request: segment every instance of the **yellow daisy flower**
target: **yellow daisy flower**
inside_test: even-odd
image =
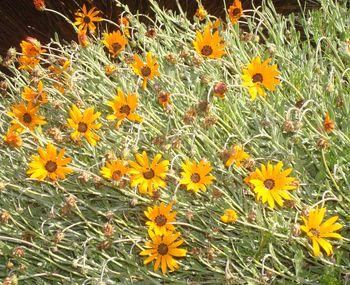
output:
[[[100,172],[103,177],[107,179],[110,179],[116,181],[120,181],[125,174],[127,174],[129,169],[128,168],[126,165],[125,161],[118,159],[107,162],[106,161],[106,166],[102,167]]]
[[[208,25],[204,28],[204,32],[202,33],[199,31],[196,32],[196,39],[193,43],[195,49],[198,54],[206,58],[216,59],[222,57],[225,53],[224,49],[225,45],[219,34],[219,31],[215,31],[213,35],[211,29],[210,25]]]
[[[155,76],[159,76],[160,74],[158,67],[159,67],[156,58],[154,57],[153,56],[151,52],[148,52],[146,56],[146,63],[144,63],[136,53],[134,56],[134,63],[132,64],[132,68],[135,74],[140,75],[143,79],[143,83],[142,88],[145,90],[147,86],[147,82],[148,80],[152,80]]]
[[[198,163],[194,161],[186,160],[182,165],[183,172],[181,172],[182,178],[180,181],[180,183],[187,186],[188,191],[193,190],[196,194],[199,190],[206,191],[206,186],[212,184],[215,177],[209,174],[212,170],[211,163],[206,161],[202,160]]]
[[[283,164],[280,160],[274,167],[269,161],[267,165],[261,165],[261,170],[257,168],[255,171],[256,178],[248,180],[253,186],[253,190],[256,194],[257,201],[261,199],[263,203],[267,203],[273,210],[276,202],[279,206],[283,206],[283,200],[290,200],[292,199],[288,191],[294,190],[298,187],[292,184],[296,179],[292,177],[288,177],[291,172],[292,172],[292,168],[289,168],[283,171],[282,170]]]
[[[243,82],[243,86],[247,87],[252,100],[256,100],[255,99],[257,95],[263,96],[267,96],[266,95],[264,88],[270,91],[274,91],[276,86],[280,83],[280,79],[275,78],[280,75],[280,73],[277,68],[277,65],[269,65],[271,60],[270,58],[261,63],[261,57],[255,57],[252,61],[247,67],[243,69],[243,73],[242,78]]]
[[[302,217],[304,224],[299,228],[306,233],[308,237],[312,242],[313,252],[314,256],[319,256],[321,252],[320,247],[326,252],[328,256],[333,253],[333,249],[331,243],[325,238],[331,238],[342,239],[343,237],[339,234],[334,232],[344,227],[338,223],[334,223],[338,220],[339,216],[334,216],[322,223],[326,212],[326,208],[317,208],[310,211],[308,217]]]
[[[175,230],[175,228],[173,224],[170,223],[175,222],[176,218],[176,212],[172,212],[172,202],[167,205],[162,202],[159,206],[148,207],[147,211],[144,212],[145,216],[150,220],[145,223],[148,227],[149,231],[154,231],[154,233],[158,235],[162,235],[167,234],[165,233],[169,231],[171,232]]]
[[[240,0],[234,0],[233,4],[228,8],[228,15],[230,20],[232,24],[236,24],[243,14],[243,12],[242,5]]]
[[[69,112],[70,117],[67,121],[68,125],[75,130],[71,134],[71,138],[76,141],[76,140],[80,140],[81,136],[85,137],[90,145],[95,146],[100,137],[92,131],[101,129],[102,124],[94,122],[100,117],[101,113],[99,112],[94,113],[94,107],[87,108],[83,113],[78,109],[76,105],[73,105]]]
[[[148,264],[154,260],[155,260],[154,267],[154,271],[158,270],[159,266],[161,266],[162,273],[165,274],[168,268],[173,271],[179,268],[178,261],[173,257],[185,257],[188,250],[177,248],[184,242],[182,239],[176,240],[180,237],[180,233],[167,233],[163,235],[158,235],[150,231],[150,235],[151,241],[147,241],[146,244],[147,249],[141,251],[140,256],[149,256],[144,260],[144,264]]]
[[[37,86],[37,91],[33,90],[31,87],[25,86],[23,91],[22,93],[22,97],[23,99],[33,103],[34,104],[44,104],[48,102],[47,97],[47,93],[45,92],[43,92],[43,82],[41,81],[40,80]]]
[[[129,171],[131,183],[131,187],[138,186],[138,189],[141,194],[146,194],[153,196],[155,191],[161,187],[163,188],[167,186],[164,180],[166,177],[169,165],[169,161],[165,160],[161,161],[162,155],[158,153],[150,164],[147,154],[144,150],[142,154],[135,154],[135,158],[137,162],[129,161],[130,169]]]
[[[236,145],[234,146],[233,146],[228,159],[226,162],[226,167],[230,167],[234,162],[237,167],[240,167],[243,161],[244,161],[250,157],[249,154],[245,152],[241,146]]]
[[[74,24],[77,26],[79,30],[81,30],[85,31],[89,30],[94,33],[96,29],[94,22],[99,22],[103,20],[102,18],[97,16],[101,13],[101,12],[94,7],[88,11],[85,5],[86,4],[84,4],[81,10],[78,11],[75,15],[76,15]]]
[[[64,159],[65,150],[61,149],[58,154],[56,147],[49,143],[46,148],[46,150],[40,147],[39,146],[38,151],[39,155],[32,155],[32,161],[29,165],[30,169],[26,172],[32,179],[43,180],[47,177],[54,181],[61,179],[65,179],[66,175],[72,173],[72,169],[66,166],[67,164],[71,162],[72,158],[68,157]]]
[[[30,131],[32,131],[37,127],[46,124],[45,118],[42,116],[38,115],[39,107],[34,105],[30,102],[26,105],[22,102],[12,107],[12,111],[8,113],[10,114],[9,115],[15,118],[12,122],[13,125],[14,123],[15,128],[19,129],[20,131],[24,130],[23,126],[29,128]]]
[[[238,216],[237,215],[236,211],[235,211],[232,209],[226,209],[224,213],[224,215],[222,215],[220,219],[221,219],[222,222],[227,223],[232,223],[236,222]]]
[[[113,101],[110,101],[106,104],[109,106],[113,109],[113,114],[107,116],[107,119],[112,121],[117,120],[116,128],[120,126],[124,119],[127,119],[133,122],[138,122],[138,123],[142,122],[142,118],[138,115],[135,112],[137,108],[138,100],[138,96],[135,94],[131,94],[125,95],[122,90],[118,88],[117,92],[117,96],[115,97]]]
[[[108,48],[109,51],[112,55],[112,57],[116,57],[121,51],[125,49],[126,44],[127,46],[128,41],[121,33],[119,30],[118,31],[110,33],[104,33],[104,40],[102,41],[104,45]]]

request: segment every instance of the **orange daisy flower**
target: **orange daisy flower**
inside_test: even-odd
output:
[[[153,57],[151,52],[148,52],[146,56],[146,63],[144,63],[136,53],[134,56],[134,63],[132,64],[132,68],[135,73],[143,78],[143,83],[142,87],[145,91],[147,84],[147,80],[152,80],[155,76],[159,76],[160,72],[158,70],[158,66],[159,68],[157,61],[155,57]]]

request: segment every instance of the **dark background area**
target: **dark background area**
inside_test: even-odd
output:
[[[76,39],[76,35],[72,27],[60,16],[52,13],[37,11],[34,6],[32,0],[0,0],[0,54],[3,56],[10,47],[18,47],[20,42],[28,36],[34,37],[45,43],[57,32],[61,38],[67,40]],[[75,12],[85,3],[88,9],[95,5],[102,12],[104,17],[116,22],[119,18],[118,16],[122,11],[117,8],[115,2],[111,0],[45,0],[46,7],[60,12],[73,21]],[[234,0],[202,0],[202,3],[209,13],[218,17],[225,18],[224,1],[228,7]],[[275,0],[273,2],[276,8],[279,13],[285,14],[299,10],[300,8],[297,0]],[[121,0],[128,5],[132,13],[139,12],[152,15],[149,5],[148,0]],[[183,10],[185,10],[191,20],[197,8],[197,2],[194,0],[178,0]],[[175,0],[158,0],[159,5],[167,9],[177,10],[177,5]],[[243,9],[248,9],[261,4],[261,0],[242,0]],[[317,7],[317,0],[300,0],[301,4],[305,7],[309,8],[313,8]]]

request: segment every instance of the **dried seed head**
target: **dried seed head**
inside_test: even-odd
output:
[[[214,89],[214,96],[221,97],[219,98],[224,98],[225,96],[226,91],[227,93],[228,88],[226,84],[227,83],[221,82],[219,82],[215,84]]]
[[[48,135],[54,139],[56,141],[60,143],[63,142],[64,138],[62,133],[60,129],[56,127],[52,127],[47,130]]]
[[[15,257],[20,258],[24,257],[25,253],[25,251],[23,247],[17,246],[19,247],[14,248],[13,253],[12,251],[12,256]]]
[[[191,108],[187,110],[184,116],[184,121],[186,124],[190,124],[193,123],[197,116],[197,112],[195,108]]]
[[[336,100],[336,105],[339,109],[340,108],[344,106],[344,102],[343,98],[339,96]]]
[[[159,146],[160,146],[164,145],[166,141],[166,137],[164,135],[160,135],[160,136],[155,137],[152,141],[153,144]]]
[[[172,64],[176,64],[177,63],[177,59],[175,54],[171,53],[170,53],[165,56],[165,57],[168,62]]]
[[[248,158],[245,160],[244,159],[243,166],[244,168],[249,171],[253,171],[255,167],[256,163],[254,159],[250,157]]]
[[[247,42],[251,41],[254,35],[251,33],[243,32],[240,36],[241,41],[246,42]]]
[[[269,54],[272,56],[276,53],[276,45],[271,43],[267,44],[267,49]]]
[[[182,142],[180,137],[175,138],[172,142],[172,145],[173,149],[180,149],[182,145]]]
[[[179,57],[184,59],[188,58],[190,54],[189,53],[188,51],[184,50],[182,50],[179,55]]]
[[[200,76],[201,82],[202,84],[207,85],[212,81],[211,77],[207,75],[202,75]]]
[[[1,213],[0,218],[1,223],[5,224],[9,223],[8,222],[11,217],[10,213],[7,211],[5,210]]]
[[[217,120],[217,118],[213,115],[208,115],[210,116],[206,116],[204,119],[204,126],[205,128],[209,128],[216,124]]]
[[[55,244],[57,244],[61,242],[64,238],[65,237],[64,232],[63,232],[60,230],[58,230],[55,235],[53,240]]]
[[[291,133],[295,132],[294,122],[290,120],[286,120],[283,124],[283,131],[286,133]]]
[[[66,198],[65,204],[69,207],[74,208],[72,207],[76,207],[76,198],[72,195],[70,195],[70,196]]]
[[[109,248],[110,248],[111,244],[112,245],[111,241],[107,240],[102,241],[100,244],[98,244],[97,248],[100,250],[105,250]]]
[[[91,178],[91,174],[89,172],[83,171],[82,171],[78,177],[79,181],[82,183],[87,183]]]
[[[187,219],[187,220],[192,221],[193,217],[194,217],[194,213],[192,211],[188,210],[189,211],[186,211],[185,215]]]
[[[296,237],[300,236],[301,232],[300,228],[300,224],[296,223],[298,224],[293,225],[292,231],[292,235],[295,237]]]
[[[153,39],[154,38],[157,36],[157,32],[155,28],[154,27],[150,27],[150,29],[149,27],[146,33],[146,36]]]
[[[114,213],[112,211],[108,211],[105,215],[106,218],[110,221],[114,219]]]
[[[107,161],[111,161],[116,159],[116,156],[114,152],[110,150],[108,150],[105,154],[104,156]]]
[[[329,143],[327,139],[323,138],[319,138],[316,145],[317,145],[317,148],[322,149],[327,149],[329,147]]]
[[[14,59],[15,58],[17,53],[16,48],[10,47],[12,48],[8,49],[6,57],[10,59]]]
[[[220,190],[216,189],[215,188],[212,192],[212,196],[214,199],[218,199],[222,197],[223,195],[223,194]]]
[[[197,104],[197,108],[198,112],[204,113],[208,113],[210,111],[210,107],[211,107],[209,102],[206,100],[202,100]]]
[[[159,200],[161,196],[161,192],[158,190],[156,191],[154,191],[152,197],[151,197],[154,201]]]
[[[109,238],[114,235],[114,226],[112,224],[108,223],[106,223],[103,228],[103,232],[105,237],[108,238]]]
[[[8,85],[7,81],[3,80],[4,81],[0,81],[0,90],[6,91],[8,89]]]
[[[250,222],[254,222],[256,219],[256,212],[254,211],[250,211],[248,215],[248,221]]]

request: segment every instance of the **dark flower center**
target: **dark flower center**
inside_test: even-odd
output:
[[[262,83],[263,81],[263,77],[261,73],[256,73],[252,78],[253,83],[259,82]]]
[[[200,175],[197,173],[193,173],[190,178],[192,182],[197,183],[200,181]]]
[[[141,72],[144,77],[146,77],[150,75],[151,74],[151,70],[150,67],[146,66],[145,66],[141,68]]]
[[[85,16],[83,19],[84,23],[88,24],[92,21],[91,20],[89,16]]]
[[[120,110],[120,113],[128,115],[130,114],[131,108],[130,109],[129,105],[122,105],[124,106],[120,107],[119,112]]]
[[[168,97],[167,94],[163,94],[159,95],[158,99],[159,97],[159,99],[162,103],[166,103],[168,101]]]
[[[166,255],[168,252],[168,246],[166,244],[162,243],[161,242],[158,246],[158,253],[161,255]]]
[[[164,226],[166,224],[167,220],[165,216],[164,215],[160,215],[156,217],[155,220],[156,224],[159,226]]]
[[[112,46],[112,48],[114,52],[118,52],[121,48],[121,45],[118,43],[113,43]]]
[[[209,45],[205,45],[201,50],[202,55],[206,56],[210,56],[213,52],[213,50]]]
[[[31,123],[32,119],[31,115],[29,113],[25,113],[23,116],[23,121],[28,124]]]
[[[152,179],[155,175],[154,171],[151,169],[149,169],[149,170],[143,173],[144,178],[147,179]]]
[[[80,122],[79,121],[78,127],[78,131],[82,133],[85,133],[87,131],[88,127],[86,123]]]
[[[266,189],[267,188],[269,190],[273,189],[275,185],[275,184],[274,180],[270,179],[268,179],[264,181],[264,185]]]
[[[241,9],[237,8],[236,8],[232,11],[232,15],[234,16],[238,16],[241,12]]]
[[[122,174],[120,170],[117,170],[113,172],[112,177],[114,180],[119,180],[120,179]]]
[[[48,172],[52,173],[56,171],[57,169],[57,163],[53,161],[48,161],[45,166],[45,168]]]
[[[319,237],[320,235],[320,231],[317,229],[311,229],[310,232],[314,235],[312,236]]]

